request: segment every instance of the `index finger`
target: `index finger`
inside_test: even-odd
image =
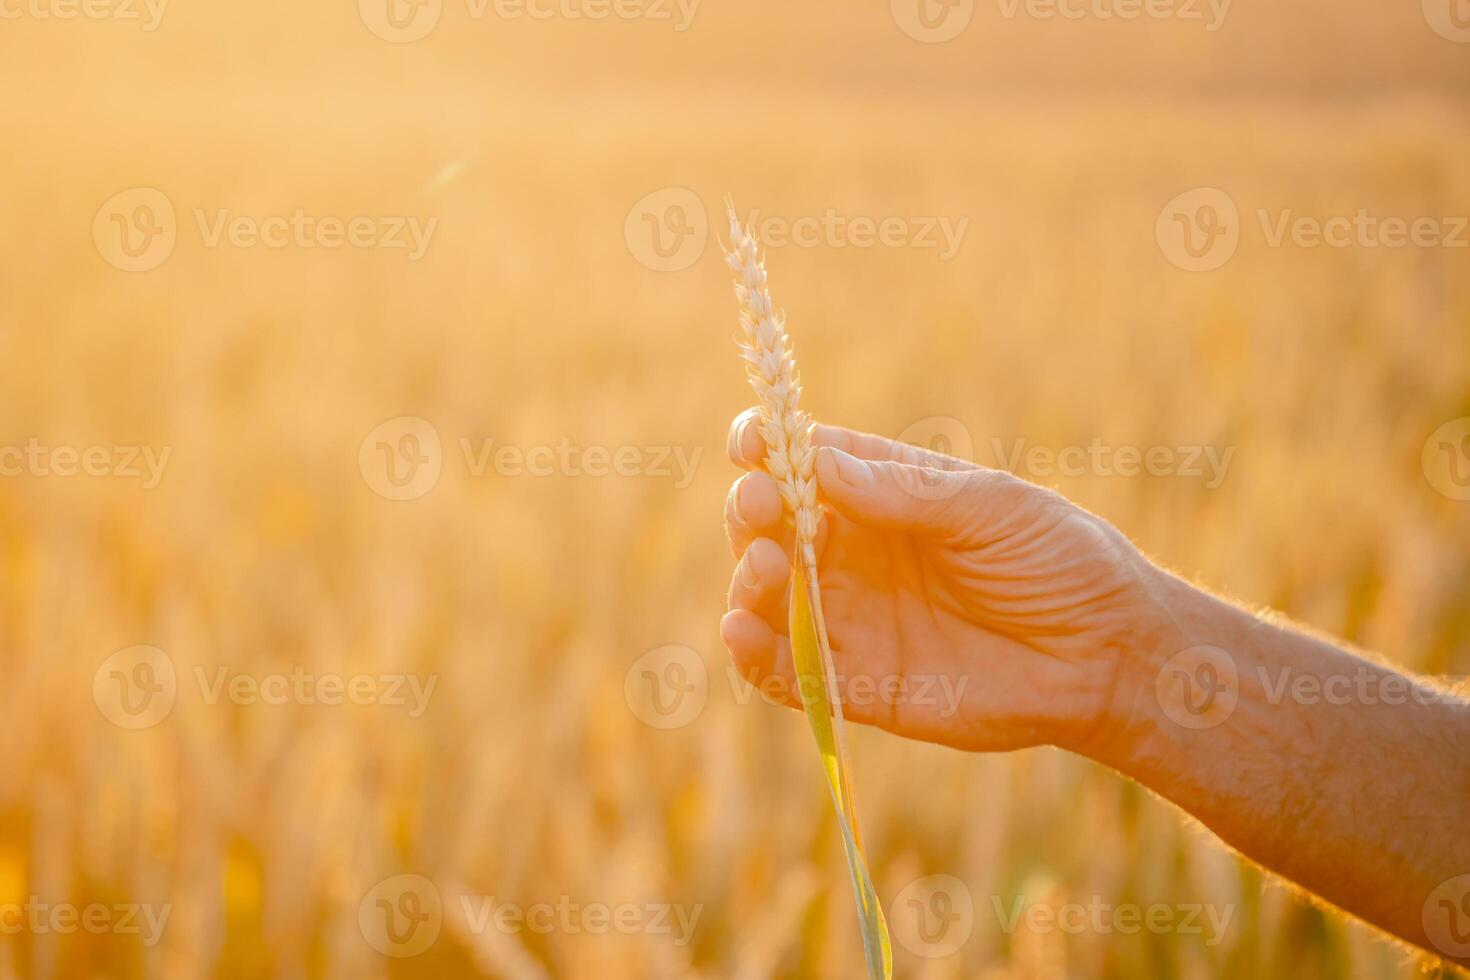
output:
[[[947,471],[959,471],[979,468],[976,463],[877,435],[819,423],[813,428],[812,441],[815,446],[828,446],[865,460],[876,461],[893,461]],[[746,470],[764,469],[767,449],[759,424],[759,408],[750,408],[739,414],[733,421],[727,443],[727,450],[732,462]]]

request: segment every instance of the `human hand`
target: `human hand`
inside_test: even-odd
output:
[[[822,600],[846,718],[909,737],[971,750],[1001,750],[1048,743],[1079,750],[1105,722],[1130,648],[1145,641],[1162,617],[1152,597],[1160,573],[1115,528],[1052,492],[993,469],[831,425],[813,432],[823,516],[816,543]],[[733,484],[726,505],[726,528],[733,553],[739,558],[720,632],[743,676],[776,700],[800,707],[787,633],[791,537],[774,481],[763,469],[766,450],[751,409],[736,418],[729,437],[730,458],[748,472]]]
[[[845,716],[905,736],[972,750],[1000,750],[1051,743],[1101,761],[1173,801],[1243,854],[1322,898],[1427,951],[1470,965],[1456,916],[1467,892],[1465,835],[1445,831],[1465,824],[1470,705],[1463,699],[1311,634],[1216,598],[1152,565],[1117,530],[1058,495],[998,471],[841,428],[818,426],[813,433],[822,516],[816,542],[822,599]],[[726,500],[726,523],[732,549],[740,557],[721,633],[744,677],[775,699],[800,706],[787,632],[791,536],[773,480],[761,469],[765,448],[749,411],[734,421],[729,454],[745,470]],[[1208,724],[1189,706],[1203,677],[1167,668],[1173,657],[1190,650],[1209,651],[1230,669],[1212,681]],[[1267,682],[1273,677],[1316,683],[1318,694],[1272,698]],[[1320,693],[1345,680],[1371,693],[1336,701]]]

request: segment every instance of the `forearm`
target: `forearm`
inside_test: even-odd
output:
[[[1154,588],[1165,622],[1148,632],[1120,676],[1112,723],[1089,753],[1175,802],[1248,857],[1359,917],[1448,958],[1470,961],[1470,878],[1445,890],[1441,883],[1470,873],[1470,704],[1301,632],[1268,622],[1162,574]],[[1439,908],[1442,898],[1458,904],[1464,897],[1466,908]]]

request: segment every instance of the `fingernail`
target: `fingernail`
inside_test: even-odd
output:
[[[740,506],[740,490],[748,474],[737,479],[731,486],[727,502],[728,526],[734,529],[743,529],[745,525],[745,519]]]
[[[751,553],[748,548],[740,561],[738,567],[738,574],[741,584],[748,589],[752,589],[756,587],[759,581],[751,560]]]
[[[866,462],[835,448],[829,448],[824,451],[831,453],[835,463],[838,477],[844,483],[855,488],[864,489],[871,487],[876,479],[871,466]]]
[[[745,460],[744,443],[746,434],[756,417],[756,413],[748,411],[740,417],[738,422],[731,430],[727,447],[727,453],[732,460]]]
[[[732,656],[735,652],[731,638],[734,633],[735,610],[730,610],[725,613],[720,620],[719,629],[722,641]]]
[[[739,449],[746,426],[749,423],[745,420],[740,420],[730,431],[727,443],[727,454],[732,460],[739,459]]]

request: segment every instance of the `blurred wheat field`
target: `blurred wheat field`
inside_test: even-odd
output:
[[[858,977],[864,966],[840,845],[804,720],[732,684],[717,628],[731,565],[721,526],[727,422],[749,399],[733,348],[734,309],[714,230],[687,269],[651,270],[629,214],[648,195],[682,189],[718,220],[723,196],[782,221],[820,215],[967,219],[955,253],[834,241],[770,248],[768,264],[801,358],[809,405],[818,418],[895,436],[934,416],[959,422],[985,464],[1011,444],[1234,447],[1219,487],[1186,477],[1061,476],[1045,481],[1115,523],[1165,566],[1435,675],[1470,675],[1470,505],[1435,491],[1420,463],[1428,434],[1470,411],[1470,248],[1270,247],[1255,214],[1470,215],[1470,49],[1436,37],[1410,8],[1239,8],[1216,37],[1172,23],[1046,25],[982,15],[950,45],[918,45],[884,11],[701,6],[688,32],[648,23],[464,22],[462,8],[421,43],[393,46],[371,35],[350,3],[307,10],[276,2],[229,9],[176,5],[153,34],[120,23],[0,20],[6,154],[0,155],[0,446],[167,446],[168,464],[155,489],[127,477],[0,477],[0,696],[11,744],[0,778],[0,903],[142,904],[169,912],[155,943],[134,934],[0,929],[0,977]],[[886,903],[923,875],[955,875],[974,898],[973,930],[955,954],[929,959],[899,947],[898,975],[923,978],[1412,977],[1424,967],[1414,955],[1268,881],[1162,802],[1107,770],[1051,749],[982,757],[855,732],[858,800],[878,890]],[[436,217],[423,258],[388,250],[209,246],[194,213],[287,214]],[[1099,897],[1114,903],[1214,904],[1234,913],[1223,936],[1005,931],[998,907]],[[207,703],[193,678],[229,674],[407,675],[436,682],[421,715],[391,704]],[[699,909],[688,943],[655,931],[472,929],[460,900]],[[687,485],[674,476],[476,473],[469,453],[487,440],[508,447],[662,447],[692,463]],[[1192,187],[1221,187],[1241,210],[1239,250],[1216,271],[1192,274],[1173,265],[1154,236],[1164,203]],[[159,268],[128,274],[99,254],[93,217],[112,195],[156,187],[178,211],[178,244]],[[170,715],[129,731],[98,708],[93,679],[108,656],[141,644],[164,650],[179,680]],[[404,415],[428,420],[441,440],[439,482],[415,500],[385,500],[359,465],[370,432]],[[438,938],[415,956],[382,955],[359,916],[373,887],[400,874],[422,876],[443,902]],[[629,703],[629,674],[650,650],[692,650],[706,701],[687,725],[657,729]]]

